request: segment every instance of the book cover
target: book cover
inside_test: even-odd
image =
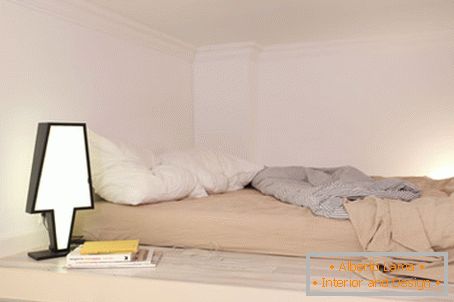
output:
[[[160,254],[155,255],[153,248],[149,247],[140,247],[139,251],[137,252],[132,260],[128,262],[110,262],[112,263],[104,262],[96,262],[76,263],[70,262],[66,264],[66,268],[94,269],[109,268],[113,269],[116,268],[151,268],[156,267],[157,263],[161,257]]]
[[[69,262],[74,263],[97,262],[120,262],[131,261],[135,253],[124,253],[102,254],[95,254],[83,255],[80,253],[82,246],[79,246],[71,252],[66,256],[66,260],[69,264]]]
[[[139,240],[117,240],[115,241],[88,241],[84,243],[80,251],[80,255],[95,254],[99,254],[122,253],[137,253],[139,245]]]

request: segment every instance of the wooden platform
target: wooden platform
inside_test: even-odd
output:
[[[37,262],[29,258],[23,253],[0,259],[0,298],[36,301],[75,301],[79,302],[100,301],[277,301],[387,301],[391,298],[367,297],[322,297],[306,296],[306,259],[301,257],[290,257],[236,253],[189,249],[156,248],[157,253],[163,253],[157,268],[125,269],[69,270],[64,267],[65,259],[54,259]],[[327,272],[328,260],[320,259],[312,264],[312,274],[322,275]],[[437,301],[449,301],[454,299],[447,297],[439,298],[417,297],[413,298],[402,298],[398,300]]]

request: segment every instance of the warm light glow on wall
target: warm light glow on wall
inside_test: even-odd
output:
[[[433,170],[428,176],[431,178],[436,179],[444,179],[454,177],[454,164],[450,164],[452,165],[446,165]]]

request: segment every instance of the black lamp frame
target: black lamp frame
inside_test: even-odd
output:
[[[39,123],[36,138],[33,161],[26,207],[26,212],[32,214],[41,213],[44,218],[49,237],[49,246],[48,250],[37,251],[27,253],[30,257],[36,260],[41,260],[65,256],[69,253],[72,233],[77,210],[81,210],[94,209],[94,204],[90,165],[86,123],[66,123],[46,122],[44,123]],[[90,206],[74,208],[72,217],[70,233],[67,245],[65,249],[58,249],[57,245],[54,210],[35,210],[36,200],[45,157],[50,130],[52,126],[79,126],[83,127],[85,144],[86,162],[88,170],[88,182],[90,193]]]

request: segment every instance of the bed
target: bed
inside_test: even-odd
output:
[[[186,247],[230,251],[297,256],[304,256],[307,252],[328,251],[363,251],[350,221],[330,219],[313,215],[309,209],[284,203],[252,189],[244,189],[239,191],[213,195],[204,198],[184,200],[137,206],[120,205],[107,202],[97,202],[93,211],[78,211],[75,228],[75,234],[84,236],[87,240],[139,239],[142,244],[172,247]]]
[[[89,240],[139,239],[142,244],[167,247],[198,248],[216,250],[297,256],[303,256],[310,252],[324,251],[351,252],[367,250],[364,237],[360,242],[361,232],[366,228],[372,230],[372,235],[376,233],[374,224],[384,225],[374,213],[375,206],[369,205],[369,209],[364,209],[371,200],[366,200],[349,206],[350,209],[357,208],[353,220],[331,219],[315,215],[307,208],[285,203],[252,189],[243,190],[194,199],[188,199],[135,206],[121,205],[103,201],[97,202],[94,210],[78,212],[75,227],[75,234],[80,235]],[[407,205],[417,206],[429,202],[437,204],[454,192],[454,178],[440,181],[422,177],[406,177],[405,179],[417,185],[422,191],[422,202],[412,202]],[[450,210],[447,219],[453,216]],[[412,222],[417,222],[416,217],[412,217]],[[452,207],[450,200],[446,206]],[[400,221],[404,228],[405,222]],[[368,242],[375,238],[368,238]]]

